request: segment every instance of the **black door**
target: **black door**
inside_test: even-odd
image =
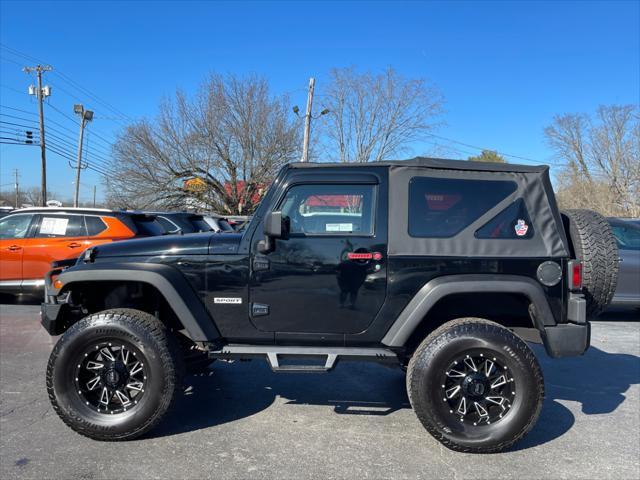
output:
[[[386,265],[387,240],[386,217],[386,188],[383,193],[379,184],[351,184],[339,183],[305,184],[291,185],[272,209],[282,211],[283,217],[288,217],[290,224],[289,239],[276,241],[275,250],[267,255],[254,254],[251,291],[252,321],[257,328],[266,332],[333,333],[337,334],[356,333],[367,330],[385,300],[387,272]]]

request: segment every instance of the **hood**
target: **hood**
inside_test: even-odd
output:
[[[96,258],[113,257],[176,255],[206,255],[210,253],[215,254],[231,254],[236,252],[242,235],[234,234],[204,232],[184,235],[167,235],[127,240],[98,245],[92,249]]]

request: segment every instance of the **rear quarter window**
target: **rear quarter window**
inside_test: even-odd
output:
[[[136,230],[136,234],[140,236],[156,236],[165,234],[167,232],[165,230],[156,219],[157,218],[141,215],[139,216],[132,216],[131,219],[135,226]]]
[[[498,214],[475,233],[476,238],[487,239],[525,239],[532,238],[534,234],[532,223],[525,205],[523,199],[518,199],[513,203]]]
[[[196,232],[207,232],[213,230],[211,226],[206,222],[202,216],[189,216],[189,221],[194,228]]]
[[[101,218],[96,216],[85,216],[85,220],[87,231],[88,236],[96,236],[98,235],[107,229],[107,226]]]
[[[424,177],[414,177],[410,180],[409,189],[409,235],[413,237],[440,238],[453,237],[479,218],[500,202],[516,191],[518,185],[514,182],[508,181],[459,179]]]

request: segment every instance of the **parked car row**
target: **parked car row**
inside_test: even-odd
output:
[[[185,212],[148,212],[56,207],[35,207],[13,211],[0,219],[0,293],[22,293],[41,289],[44,285],[43,277],[51,268],[51,263],[75,259],[87,248],[105,243],[135,238],[173,234],[188,234],[202,232],[228,233],[236,231],[224,217],[213,214],[197,214]]]

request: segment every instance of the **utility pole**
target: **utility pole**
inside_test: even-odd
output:
[[[308,162],[309,144],[311,121],[312,107],[314,91],[315,82],[315,78],[311,77],[309,83],[309,87],[307,105],[305,117],[304,137],[303,142],[303,151],[302,155],[301,162]]]
[[[19,205],[19,173],[18,169],[14,169],[15,181],[15,207],[16,209],[20,208]]]
[[[51,94],[51,90],[49,86],[42,87],[42,73],[53,70],[51,66],[38,64],[36,67],[24,67],[23,71],[27,73],[36,72],[37,80],[37,88],[33,86],[29,86],[29,94],[37,96],[39,107],[40,138],[41,154],[41,206],[46,206],[47,197],[46,180],[46,156],[45,135],[43,109],[43,99]]]
[[[84,129],[87,122],[91,121],[93,118],[93,112],[89,110],[84,110],[83,104],[76,104],[74,107],[74,112],[80,115],[81,119],[77,153],[76,180],[74,202],[74,207],[79,207],[80,174],[82,167],[82,153]]]
[[[97,207],[96,206],[96,185],[94,185],[93,188],[93,208]]]

